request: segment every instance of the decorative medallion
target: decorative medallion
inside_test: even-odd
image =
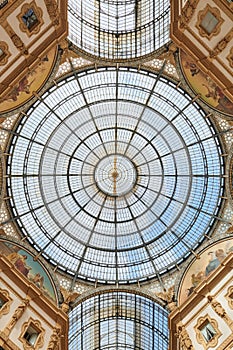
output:
[[[203,11],[202,9],[198,14],[198,20],[196,24],[196,26],[198,29],[201,36],[210,39],[214,36],[215,36],[220,33],[221,26],[224,21],[221,16],[221,11],[217,8],[212,8],[208,3]]]
[[[37,34],[40,30],[40,29],[44,22],[42,17],[43,13],[42,8],[38,7],[35,1],[32,1],[29,5],[29,3],[23,5],[20,13],[17,17],[19,21],[19,24],[21,31],[26,33],[29,37],[33,35],[33,34]]]

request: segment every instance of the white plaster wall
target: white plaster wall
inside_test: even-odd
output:
[[[196,336],[195,327],[197,323],[197,320],[201,317],[206,317],[207,315],[211,318],[217,321],[219,330],[222,334],[219,338],[219,339],[218,343],[216,347],[211,347],[211,350],[214,350],[218,348],[221,343],[225,340],[232,334],[231,330],[224,320],[219,316],[216,313],[212,308],[210,304],[207,304],[205,308],[188,324],[186,328],[194,347],[194,349],[199,349],[197,350],[204,348],[201,344],[198,343]]]
[[[200,309],[206,306],[207,299],[206,298],[202,298],[204,299],[198,304],[194,305],[194,306],[189,314],[184,318],[183,317],[182,323],[184,324],[188,324],[192,318],[197,316],[198,314],[199,316],[200,310]]]
[[[23,350],[23,344],[19,339],[21,332],[22,327],[24,323],[28,321],[30,317],[35,320],[39,320],[41,322],[41,326],[45,329],[44,340],[44,346],[39,349],[42,350],[46,350],[54,327],[55,327],[56,323],[51,317],[42,310],[38,308],[36,300],[31,300],[29,305],[26,309],[23,314],[20,318],[16,323],[10,334],[9,339],[16,345]],[[6,327],[10,320],[16,308],[22,303],[22,299],[26,297],[26,296],[12,280],[11,280],[1,271],[0,287],[8,291],[10,296],[13,300],[12,304],[11,304],[9,313],[1,317],[0,322],[1,325],[0,328],[2,330]]]
[[[20,53],[16,47],[14,45],[11,39],[3,27],[0,24],[0,33],[1,33],[0,37],[0,41],[3,41],[7,43],[8,47],[8,51],[9,51],[11,55],[9,57],[6,65],[0,65],[0,72],[4,70],[9,63],[13,61],[16,56]],[[5,76],[8,76],[11,71],[13,70],[11,66],[7,69],[7,74],[6,72]],[[1,78],[3,78],[2,74],[0,74],[0,81],[4,80]]]
[[[232,283],[233,285],[233,272],[232,270],[220,281],[222,282],[218,284],[211,290],[210,294],[213,295],[217,295],[221,289],[223,285],[224,286],[226,284]]]

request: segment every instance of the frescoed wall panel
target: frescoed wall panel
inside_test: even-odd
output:
[[[7,94],[0,95],[0,113],[6,113],[10,111],[18,108],[25,103],[30,100],[34,96],[34,92],[38,92],[43,86],[49,77],[55,64],[57,56],[57,48],[53,48],[48,54],[43,57],[38,65],[33,69],[26,74]]]
[[[57,303],[57,294],[55,288],[52,283],[51,278],[45,268],[39,262],[34,260],[32,255],[25,249],[19,245],[2,240],[0,240],[0,254],[5,255],[12,263],[16,268],[19,271],[31,282],[33,282],[36,286],[42,290],[44,295],[45,295]]]
[[[182,70],[187,81],[193,90],[198,94],[200,94],[201,99],[211,107],[221,112],[228,114],[233,114],[233,104],[225,95],[223,90],[218,86],[216,84],[208,75],[200,70],[197,65],[195,61],[188,55],[184,51],[180,50],[180,62]]]
[[[227,255],[228,253],[233,251],[233,239],[232,237],[228,239],[221,241],[215,244],[208,247],[205,251],[200,254],[200,258],[195,260],[190,266],[184,276],[179,289],[180,291],[178,299],[179,301],[179,305],[183,303],[192,293],[195,287],[196,287],[210,275],[221,263]]]

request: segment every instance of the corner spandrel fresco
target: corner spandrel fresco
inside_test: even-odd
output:
[[[38,92],[43,86],[48,79],[51,73],[56,61],[57,53],[57,49],[55,48],[50,50],[48,54],[44,56],[38,64],[30,71],[9,91],[5,94],[0,95],[0,113],[4,118],[4,113],[14,110],[18,108],[28,101],[34,96],[34,92]]]
[[[195,60],[194,60],[188,55],[184,51],[180,50],[180,64],[185,77],[192,89],[198,94],[200,94],[201,99],[211,107],[221,112],[228,114],[233,114],[233,104],[225,95],[223,90],[205,73],[200,70],[196,64]]]
[[[232,237],[228,239],[217,243],[207,248],[204,252],[200,254],[200,258],[195,260],[188,269],[184,277],[180,287],[179,301],[179,305],[183,303],[192,293],[195,287],[196,287],[212,273],[221,263],[227,255],[228,253],[233,251],[233,241]]]
[[[51,299],[55,302],[57,302],[55,291],[48,274],[39,262],[34,260],[32,255],[21,247],[15,244],[3,241],[0,241],[0,253],[8,258],[18,271],[20,271],[28,280],[36,285],[43,293],[45,295]]]

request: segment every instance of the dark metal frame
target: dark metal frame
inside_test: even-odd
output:
[[[77,349],[84,350],[88,349],[93,350],[108,349],[115,350],[124,349],[144,350],[165,349],[168,345],[168,326],[167,321],[168,315],[167,311],[153,301],[137,294],[132,294],[128,292],[110,292],[93,296],[77,305],[69,314],[70,323],[69,342],[69,349],[73,350]],[[116,335],[116,342],[112,343],[111,333],[111,324]],[[124,324],[124,329],[129,336],[127,343],[127,336],[119,337],[122,332],[121,325]],[[105,326],[109,338],[107,342],[103,342],[104,330]],[[130,334],[129,324],[127,328],[127,322],[131,324],[133,333]],[[89,332],[94,333],[91,337]]]
[[[69,24],[69,40],[81,50],[94,58],[101,59],[105,59],[115,61],[119,61],[142,58],[158,50],[169,41],[170,7],[170,1],[164,0],[162,3],[155,0],[151,1],[146,0],[138,1],[140,0],[117,1],[104,0],[92,1],[82,0],[77,3],[71,0],[68,2]],[[105,5],[108,6],[108,14],[101,8]]]
[[[10,201],[12,208],[13,216],[12,220],[18,224],[23,234],[28,237],[31,243],[33,243],[37,250],[43,255],[52,263],[56,265],[61,269],[73,275],[74,277],[73,283],[75,283],[76,278],[85,278],[94,282],[96,278],[93,274],[93,271],[97,268],[110,270],[111,269],[115,270],[115,274],[107,273],[107,278],[99,279],[99,282],[113,283],[117,282],[121,283],[134,282],[138,280],[143,280],[157,276],[161,282],[160,274],[179,265],[190,253],[194,253],[195,248],[199,245],[206,235],[208,235],[211,231],[211,227],[215,219],[218,219],[218,213],[221,203],[221,197],[223,192],[224,180],[224,163],[223,159],[220,155],[222,153],[218,137],[211,123],[208,119],[204,119],[205,115],[204,111],[199,107],[197,103],[188,96],[186,92],[181,89],[178,89],[181,96],[185,97],[187,101],[184,107],[180,108],[172,103],[169,97],[164,95],[162,91],[160,92],[156,90],[158,82],[161,82],[167,86],[171,92],[176,91],[175,84],[170,81],[166,78],[162,76],[163,66],[159,74],[155,74],[144,71],[139,71],[138,76],[146,77],[155,79],[151,90],[149,90],[144,86],[136,86],[130,85],[128,81],[125,84],[119,83],[119,72],[126,72],[123,74],[135,73],[137,69],[131,68],[123,68],[117,69],[113,67],[99,69],[103,72],[114,71],[116,74],[116,81],[109,83],[102,83],[97,80],[93,86],[82,87],[82,77],[89,76],[94,76],[95,72],[93,69],[78,73],[73,70],[73,74],[68,75],[65,79],[57,82],[57,89],[70,81],[76,81],[79,88],[79,90],[73,92],[73,95],[69,94],[65,97],[61,96],[61,102],[58,102],[54,107],[50,107],[46,99],[51,92],[46,92],[33,107],[29,109],[26,116],[22,118],[14,132],[12,132],[13,137],[10,152],[13,158],[8,160],[8,195],[12,197]],[[167,229],[151,239],[145,239],[144,233],[140,228],[137,221],[138,219],[132,210],[128,197],[124,196],[125,203],[126,203],[132,220],[135,224],[142,243],[131,247],[128,245],[124,248],[118,248],[118,242],[117,227],[118,221],[116,214],[117,210],[115,210],[115,234],[115,249],[111,250],[112,253],[115,257],[115,261],[100,261],[100,255],[111,251],[103,246],[97,246],[93,247],[91,244],[91,238],[94,234],[96,225],[103,210],[107,196],[105,196],[105,199],[102,203],[100,213],[96,218],[92,213],[88,213],[95,221],[95,222],[88,241],[85,243],[76,237],[74,241],[72,235],[64,229],[73,219],[74,221],[76,213],[71,215],[70,219],[63,228],[59,223],[59,218],[55,217],[51,211],[49,205],[58,200],[60,201],[65,195],[61,197],[58,190],[58,185],[56,184],[57,199],[53,199],[48,202],[42,194],[45,210],[49,212],[54,221],[60,229],[56,233],[48,231],[41,220],[37,217],[36,213],[43,205],[34,206],[30,197],[30,187],[28,181],[34,177],[39,179],[39,183],[43,195],[43,191],[42,177],[48,176],[49,174],[42,176],[35,174],[33,175],[27,174],[28,170],[26,169],[30,168],[31,157],[31,153],[34,145],[38,145],[41,149],[40,172],[44,171],[41,168],[44,158],[46,149],[53,149],[46,141],[46,146],[42,140],[35,140],[37,133],[44,124],[48,118],[52,115],[58,120],[57,129],[64,121],[57,111],[61,105],[78,95],[80,93],[84,101],[83,106],[78,107],[70,114],[67,116],[73,116],[77,113],[81,112],[86,108],[91,117],[92,122],[95,127],[94,132],[88,136],[98,134],[101,141],[101,133],[111,128],[106,127],[99,130],[96,122],[96,118],[93,114],[93,108],[100,103],[113,102],[115,106],[115,147],[117,147],[117,133],[122,129],[118,126],[117,122],[119,104],[125,102],[134,104],[141,107],[141,115],[138,117],[137,122],[132,132],[131,141],[136,135],[140,135],[137,128],[146,111],[151,111],[153,114],[153,108],[151,105],[151,101],[155,98],[165,101],[168,107],[170,105],[173,111],[177,111],[174,116],[168,124],[172,125],[175,120],[181,116],[185,121],[186,128],[189,124],[189,126],[195,136],[196,141],[188,145],[186,145],[182,135],[179,136],[183,146],[182,147],[186,153],[190,169],[191,169],[192,161],[189,154],[189,148],[195,145],[200,146],[199,151],[201,152],[205,171],[203,174],[187,174],[188,178],[190,178],[190,187],[187,193],[187,197],[185,201],[181,198],[176,198],[175,201],[184,206],[172,225],[168,225],[161,218],[169,208],[170,203],[174,201],[174,196],[176,193],[176,186],[174,186],[173,191],[169,196],[163,194],[162,189],[162,184],[157,194],[154,189],[149,187],[149,182],[144,186],[139,183],[138,186],[143,188],[144,192],[149,191],[156,194],[154,201],[147,208],[148,213],[155,215],[156,219],[160,221]],[[12,174],[12,159],[14,159],[14,151],[17,143],[17,139],[21,140],[23,139],[28,142],[28,146],[23,164],[23,174]],[[31,114],[35,113],[37,109],[41,104],[45,105],[47,110],[45,117],[40,121],[36,121],[34,131],[30,137],[22,134],[23,126]],[[75,254],[67,249],[64,244],[59,243],[58,239],[63,233],[64,231],[68,240],[68,237],[71,242],[83,245],[82,253],[77,257],[78,259],[75,270],[65,257],[67,255],[75,258]],[[66,141],[66,138],[60,146],[59,153],[55,148],[57,155],[55,163],[59,161],[58,156],[62,155],[70,157],[68,169],[68,173],[61,174],[61,177],[69,177],[69,193],[80,208],[85,212],[85,207],[81,206],[72,188],[70,181],[72,176],[77,176],[77,174],[69,174],[70,162],[74,159],[79,160],[76,155],[75,148],[71,155],[63,151],[62,149]],[[93,90],[103,87],[104,85],[106,89],[114,87],[115,89],[115,100],[107,99],[90,102],[88,101],[87,92]],[[136,280],[133,275],[131,279],[124,280],[118,276],[118,269],[125,266],[129,269],[133,268],[138,270],[143,269],[147,262],[153,267],[154,273],[145,273],[137,277]],[[128,101],[119,98],[119,89],[123,88],[127,89],[137,89],[139,93],[147,93],[147,99],[143,105],[138,101]],[[202,198],[198,205],[187,202],[191,191],[192,183],[197,178],[203,178],[204,181]],[[187,208],[194,209],[196,213],[182,234],[173,229],[172,228],[181,215]],[[213,178],[219,178],[219,187],[215,189],[217,192],[215,196],[215,208],[210,212],[203,208],[209,195],[207,190],[209,183]],[[196,237],[194,241],[189,242],[186,237],[198,218],[199,215],[206,215],[209,219],[209,224],[202,233],[203,228],[198,228],[202,231],[196,234]],[[13,189],[14,178],[16,178],[20,176],[23,180],[23,186],[27,200],[28,210],[22,211],[22,207],[20,208],[20,201]],[[200,114],[200,122],[204,125],[208,125],[209,135],[205,137],[200,136],[196,130],[197,126],[193,125],[192,120],[192,115],[187,114],[186,110],[194,107],[196,112]],[[176,181],[179,176],[175,157],[179,149],[173,150],[163,134],[163,130],[167,127],[167,123],[166,126],[160,130],[156,130],[156,126],[151,126],[155,131],[155,137],[160,136],[167,143],[170,155],[176,167],[175,173],[172,176],[168,174],[163,173],[163,177],[162,181],[164,181],[164,177],[173,177]],[[44,236],[43,241],[40,243],[30,230],[30,224],[26,227],[23,220],[29,213],[34,219]],[[174,258],[172,262],[168,260],[166,264],[161,268],[158,264],[156,259],[160,259],[159,256],[165,256],[169,250],[174,249],[175,245],[178,245],[179,249],[183,249],[181,254]],[[153,205],[159,195],[162,195],[165,199],[168,198],[168,203],[158,217],[153,209]],[[70,133],[67,137],[74,135],[79,141],[79,145],[84,145],[90,148],[87,143],[85,138],[77,134],[78,129],[72,128],[66,124],[66,126]],[[119,262],[120,255],[131,251],[139,252],[135,261],[135,254],[134,256],[134,260],[125,261],[125,264]],[[206,152],[213,152],[202,145],[209,142],[211,139],[213,141],[212,148],[215,143],[216,151],[216,157],[218,154],[218,158],[214,159],[213,156],[207,155]],[[210,174],[208,160],[210,156],[210,164],[215,161],[215,167],[219,168],[219,175]],[[85,256],[87,252],[90,248],[95,250],[98,255],[96,259],[88,260]],[[159,155],[151,140],[147,140],[147,145],[152,146],[157,157],[163,166],[163,158],[167,156],[165,153],[163,156]],[[94,267],[91,273],[88,270],[84,273],[79,271],[84,263]],[[142,207],[146,205],[143,195],[138,196],[134,194],[136,200],[141,202]],[[50,254],[52,245],[54,248],[58,247],[56,259]],[[156,255],[153,252],[153,245],[158,244],[160,253]],[[156,113],[159,118],[167,118],[163,114],[163,112],[157,110]],[[165,237],[172,237],[173,241],[166,243]],[[56,127],[47,140],[49,141],[56,131]],[[114,207],[117,208],[117,200],[115,197],[114,202]],[[56,85],[49,90],[50,91],[56,90]],[[102,139],[103,148],[107,151],[104,143]],[[186,130],[180,130],[181,133],[186,133]],[[32,121],[29,128],[34,127]],[[145,254],[144,255],[140,249],[144,250]],[[148,166],[148,162],[145,158],[145,162]],[[84,160],[82,168],[84,164],[88,160]],[[14,162],[21,162],[20,159]],[[90,202],[95,198],[90,198]],[[62,202],[61,204],[67,212]],[[149,176],[151,176],[149,167]],[[54,177],[54,173],[50,176]],[[151,127],[148,123],[148,128]],[[95,152],[95,149],[91,151]],[[55,182],[57,181],[55,176]],[[209,200],[212,201],[211,197]]]

